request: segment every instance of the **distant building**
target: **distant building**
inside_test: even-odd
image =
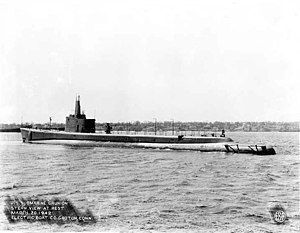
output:
[[[75,113],[74,115],[70,114],[67,118],[66,116],[66,124],[65,131],[70,132],[80,132],[91,133],[95,133],[95,119],[86,119],[86,115],[85,114],[81,114],[80,100],[80,96],[78,96],[77,98],[76,96],[75,107]]]

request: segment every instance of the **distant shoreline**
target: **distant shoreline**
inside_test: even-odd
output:
[[[237,132],[246,132],[250,133],[257,132],[257,133],[262,132],[260,133],[267,132],[276,132],[280,133],[289,132],[300,132],[300,130],[296,131],[259,131],[245,131],[241,130],[231,131],[227,130],[226,132],[228,133]],[[17,133],[21,132],[20,129],[21,128],[8,128],[6,129],[0,129],[0,133]],[[208,134],[214,132],[220,132],[218,131],[205,131],[201,130],[197,131],[189,130],[183,130],[179,131],[175,131],[176,136],[179,132],[179,134],[183,132],[204,132]],[[132,132],[149,133],[151,134],[152,131],[134,131],[130,130],[127,132]],[[42,130],[50,130],[50,128],[39,128]],[[158,133],[170,132],[172,131],[158,131]],[[63,129],[51,128],[51,130],[61,130]],[[125,132],[127,131],[118,131],[114,130],[116,131],[111,131],[114,132]],[[102,130],[95,130],[98,131],[104,131]],[[154,134],[154,131],[153,132]]]
[[[300,122],[217,122],[219,121],[211,122],[189,122],[171,121],[145,122],[135,121],[133,122],[120,122],[110,123],[113,131],[125,131],[142,132],[146,132],[150,133],[155,131],[160,132],[167,132],[169,131],[178,133],[187,131],[208,133],[211,132],[221,132],[223,129],[227,132],[300,132]],[[37,124],[39,123],[11,124],[0,124],[0,132],[20,132],[20,127],[30,128],[45,129],[49,129],[64,130],[65,124],[63,123],[55,123],[55,122],[50,125],[49,123]],[[104,131],[105,129],[106,122],[101,123],[96,123],[96,131]]]
[[[9,128],[7,129],[0,129],[0,132],[20,132],[20,128]]]

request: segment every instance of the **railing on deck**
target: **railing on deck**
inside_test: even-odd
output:
[[[189,136],[207,136],[211,137],[212,136],[219,137],[221,134],[221,132],[217,132],[199,131],[176,131],[175,130],[174,135],[172,131],[156,131],[156,135],[167,136],[172,136],[172,135],[176,136],[180,135]],[[155,132],[153,131],[112,131],[111,134],[132,135],[155,135]],[[97,129],[96,133],[101,133],[105,134],[105,131],[98,131]]]

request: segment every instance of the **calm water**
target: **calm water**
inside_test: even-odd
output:
[[[118,148],[70,144],[53,145],[45,144],[27,144],[21,142],[20,134],[0,133],[0,180],[0,202],[2,210],[6,195],[25,197],[36,196],[41,198],[66,197],[80,210],[90,209],[99,221],[94,225],[82,226],[74,224],[60,226],[37,223],[25,223],[9,224],[1,210],[0,217],[1,230],[58,231],[136,231],[221,232],[291,232],[300,230],[299,191],[299,133],[274,133],[226,133],[237,142],[249,144],[267,144],[275,146],[277,154],[273,156],[260,156],[243,154],[209,153],[205,152]],[[285,225],[277,225],[271,220],[268,209],[276,203],[280,203],[285,207],[289,220]]]

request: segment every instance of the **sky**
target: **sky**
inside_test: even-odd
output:
[[[81,106],[88,118],[96,118],[96,122],[145,121],[168,121],[172,119],[176,121],[299,121],[300,111],[299,103],[300,97],[300,1],[259,0],[231,1],[154,0],[150,1],[139,0],[81,1],[52,0],[46,1],[28,1],[0,0],[0,123],[27,122],[43,123],[48,122],[51,115],[53,122],[65,122],[65,117],[73,112],[76,93],[81,95]]]

